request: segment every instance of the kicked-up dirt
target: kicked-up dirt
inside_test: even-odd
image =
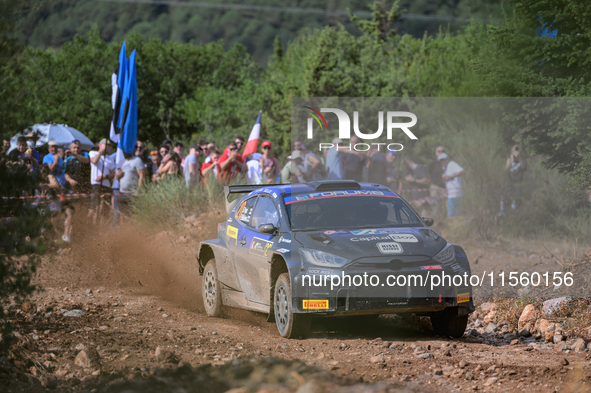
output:
[[[428,319],[411,316],[382,316],[374,320],[320,319],[314,321],[311,334],[304,339],[288,340],[280,337],[273,323],[268,323],[264,315],[230,308],[225,318],[209,318],[202,312],[201,283],[195,259],[200,238],[215,237],[215,225],[188,222],[182,234],[128,226],[117,230],[78,224],[73,243],[44,259],[35,280],[43,289],[24,304],[8,306],[7,311],[16,331],[17,343],[8,355],[0,359],[0,391],[179,392],[291,392],[492,391],[587,391],[591,385],[591,358],[585,344],[577,346],[565,336],[560,343],[549,343],[541,334],[521,335],[510,322],[503,330],[487,310],[479,309],[463,338],[455,340],[434,336]],[[478,266],[502,268],[503,264],[530,263],[530,251],[497,250],[494,254],[466,246],[471,261],[478,256]],[[217,222],[223,219],[221,213],[215,212],[201,222]]]

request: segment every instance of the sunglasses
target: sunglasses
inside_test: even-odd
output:
[[[271,149],[271,147],[270,146],[267,146],[263,147],[263,149]]]
[[[231,148],[228,150],[232,151],[236,151],[239,149],[235,148]]]
[[[141,149],[145,147],[142,145],[136,145],[135,148],[137,149]]]
[[[76,139],[71,142],[72,143],[79,144],[80,142],[80,141]]]

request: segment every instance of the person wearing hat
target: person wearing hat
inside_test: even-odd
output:
[[[198,158],[202,152],[202,148],[197,144],[193,144],[190,148],[189,153],[186,157],[182,165],[183,167],[183,172],[185,180],[187,186],[192,188],[199,182],[200,178],[200,166],[198,162]]]
[[[443,180],[445,181],[447,193],[448,206],[447,217],[459,216],[460,212],[460,207],[461,197],[463,196],[462,181],[462,176],[464,173],[464,169],[454,161],[451,160],[447,154],[443,152],[439,155],[438,159],[444,172],[442,176]]]
[[[270,141],[264,141],[262,144],[263,153],[261,158],[259,160],[263,175],[263,183],[272,184],[276,182],[276,178],[280,175],[280,172],[276,158],[272,157],[270,151],[271,153],[272,146]]]
[[[57,180],[59,184],[63,187],[65,184],[65,164],[62,158],[58,153],[58,144],[53,140],[48,142],[48,146],[49,154],[45,155],[43,159],[43,164],[47,164],[49,168],[50,172]]]
[[[294,150],[291,155],[287,157],[289,161],[286,164],[283,168],[281,172],[281,182],[284,184],[302,183],[305,182],[303,175],[304,171],[303,162],[303,156],[300,150]]]
[[[327,176],[327,180],[343,180],[343,155],[346,154],[339,150],[343,142],[340,138],[334,138],[332,142],[333,147],[329,148],[327,152],[326,158]]]
[[[110,150],[110,141],[104,137],[98,144],[98,151],[91,151],[89,155],[91,166],[91,196],[89,208],[89,217],[93,217],[93,223],[96,225],[98,214],[101,209],[99,205],[99,194],[111,192],[111,182],[114,178],[115,172],[115,164],[109,156]]]

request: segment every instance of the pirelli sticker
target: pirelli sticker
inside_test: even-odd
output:
[[[464,293],[462,294],[458,294],[457,297],[457,301],[458,305],[460,303],[469,302],[470,297],[469,293]]]
[[[329,301],[327,300],[303,300],[303,309],[328,309],[329,307]]]
[[[227,228],[227,236],[234,239],[237,239],[238,229],[235,227],[228,225]]]

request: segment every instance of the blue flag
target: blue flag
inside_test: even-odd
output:
[[[112,76],[112,100],[113,114],[110,132],[110,139],[115,143],[119,142],[121,131],[121,124],[120,120],[122,97],[128,70],[126,51],[126,44],[124,42],[120,51],[118,64],[114,74]]]
[[[137,89],[136,66],[136,50],[134,49],[129,59],[128,66],[128,72],[124,89],[122,110],[123,114],[120,119],[122,127],[121,137],[118,145],[117,166],[121,166],[123,163],[121,160],[123,155],[119,151],[134,155],[135,146],[137,139],[137,124],[138,120],[137,107]]]

